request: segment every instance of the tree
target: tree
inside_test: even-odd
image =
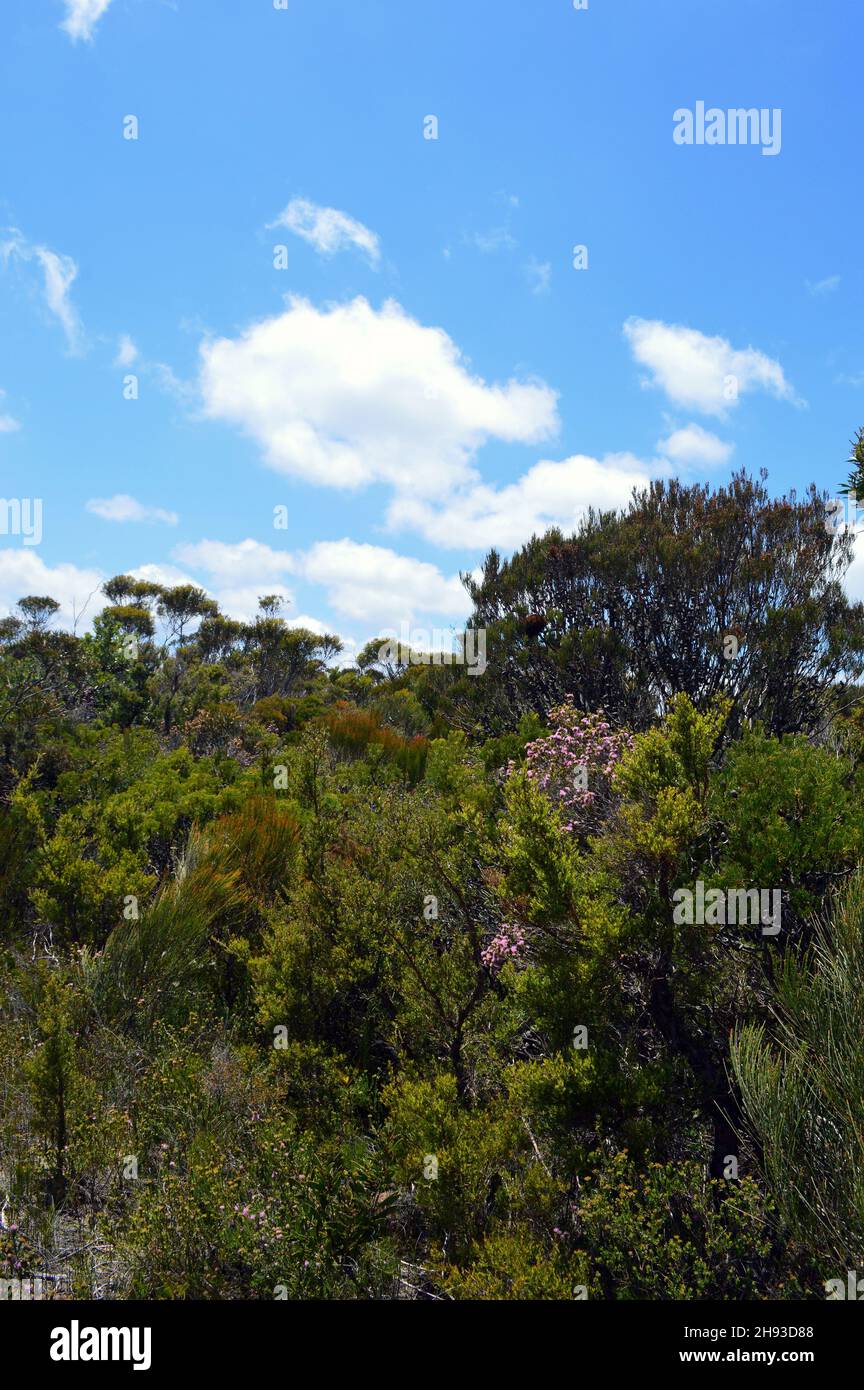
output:
[[[357,654],[356,663],[359,670],[378,678],[383,674],[386,678],[392,680],[404,672],[408,664],[409,651],[405,645],[382,637],[369,640]]]
[[[102,587],[102,591],[109,600],[112,605],[122,606],[130,603],[148,608],[151,604],[163,591],[162,586],[154,582],[135,579],[132,575],[121,574],[107,581]]]
[[[840,489],[842,495],[854,494],[858,498],[864,497],[864,427],[860,427],[856,433],[855,437],[851,442],[851,453],[847,462],[852,465],[852,470],[846,482]]]
[[[49,1142],[51,1155],[50,1194],[58,1206],[66,1195],[68,1179],[66,1162],[70,1119],[77,1076],[76,1054],[77,1048],[70,987],[52,970],[44,975],[42,995],[37,1012],[38,1047],[27,1063],[26,1071],[31,1085],[35,1107],[37,1126]]]
[[[196,620],[217,616],[219,611],[217,603],[207,595],[205,591],[194,585],[186,584],[160,590],[156,605],[159,616],[165,622],[167,629],[166,646],[175,650],[185,642],[189,625]]]
[[[171,733],[175,702],[183,674],[181,653],[189,625],[195,621],[216,617],[219,613],[218,604],[200,588],[187,584],[161,590],[157,602],[157,612],[167,626],[166,647],[171,653],[163,718],[163,728],[166,735]]]
[[[762,478],[756,482],[740,472],[718,491],[673,480],[655,481],[620,514],[590,512],[569,540],[558,529],[530,542],[505,563],[491,551],[479,580],[462,576],[475,607],[472,626],[487,629],[488,669],[477,698],[485,728],[497,729],[531,708],[539,713],[572,693],[578,710],[605,709],[617,722],[643,728],[684,692],[702,709],[720,694],[732,699],[731,731],[747,720],[761,719],[772,733],[814,730],[824,718],[836,680],[854,680],[864,667],[864,605],[848,603],[840,582],[853,554],[854,538],[827,525],[826,500],[813,488],[803,497],[770,498]]]
[[[22,621],[28,633],[44,631],[51,620],[59,610],[60,605],[54,599],[44,596],[28,596],[19,600],[17,606]]]

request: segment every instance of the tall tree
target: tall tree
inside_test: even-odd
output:
[[[732,727],[746,719],[763,721],[772,733],[812,730],[824,716],[831,688],[839,679],[854,680],[864,667],[864,606],[848,602],[840,583],[853,555],[853,536],[830,526],[825,498],[812,488],[802,497],[770,498],[764,482],[739,473],[722,489],[662,479],[634,498],[623,514],[590,512],[570,538],[555,530],[530,542],[505,563],[492,551],[478,580],[462,576],[475,607],[471,626],[486,628],[489,669],[482,683],[482,717],[487,726],[510,724],[528,708],[541,712],[570,692],[581,709],[604,708],[621,722],[640,728],[664,711],[677,693],[687,693],[701,709],[720,694],[733,700]]]

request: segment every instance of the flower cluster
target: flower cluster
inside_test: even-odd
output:
[[[548,717],[553,733],[526,745],[527,777],[559,805],[565,817],[565,830],[583,832],[595,823],[609,803],[612,773],[623,755],[632,745],[632,736],[624,731],[615,731],[601,714],[582,714],[575,709],[571,695],[562,704],[552,709]]]
[[[500,968],[506,960],[518,958],[526,946],[523,930],[514,924],[502,923],[499,932],[482,952],[482,962],[490,969]]]
[[[241,1207],[239,1203],[235,1203],[233,1209],[234,1217],[241,1222],[247,1222],[251,1228],[263,1237],[271,1237],[276,1240],[281,1240],[285,1237],[281,1226],[275,1225],[271,1212],[262,1208],[256,1211],[255,1206],[263,1199],[259,1198],[251,1198],[251,1203]],[[221,1212],[225,1212],[225,1205],[221,1204],[219,1208]],[[273,1206],[268,1200],[264,1206]]]

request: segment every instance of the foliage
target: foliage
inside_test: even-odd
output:
[[[83,637],[59,631],[54,599],[30,594],[0,624],[0,1275],[50,1268],[62,1288],[82,1297],[212,1299],[771,1299],[823,1296],[825,1282],[864,1262],[862,1003],[864,995],[864,732],[859,685],[864,613],[839,588],[852,541],[827,525],[824,498],[770,498],[763,482],[737,476],[721,489],[660,482],[619,513],[590,514],[570,537],[552,531],[466,580],[490,663],[482,675],[385,652],[376,638],[348,666],[339,639],[287,624],[279,597],[265,594],[249,622],[226,617],[202,590],[115,576],[103,587],[106,604]],[[700,894],[781,894],[782,931],[764,935],[757,919],[675,913],[676,902]],[[81,1231],[72,1253],[61,1233]]]
[[[822,1258],[826,1277],[841,1277],[864,1260],[864,1182],[862,1178],[862,1146],[864,1142],[864,1059],[861,1047],[864,1007],[861,983],[864,966],[864,881],[858,871],[838,898],[830,919],[821,925],[808,958],[788,957],[779,976],[770,1025],[747,1023],[739,1027],[731,1058],[742,1092],[746,1117],[759,1143],[766,1179],[787,1224],[804,1246]]]

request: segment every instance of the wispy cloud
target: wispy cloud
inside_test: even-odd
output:
[[[493,228],[486,232],[476,232],[470,239],[471,243],[483,254],[493,254],[503,250],[513,250],[518,246],[518,242],[507,227],[501,227]]]
[[[52,250],[45,246],[32,243],[16,228],[6,228],[0,234],[4,239],[0,241],[0,255],[7,266],[14,258],[26,264],[35,262],[41,268],[45,303],[49,310],[62,325],[70,352],[78,352],[82,344],[82,332],[79,318],[71,300],[71,289],[78,273],[78,266],[72,258]]]
[[[125,367],[130,366],[137,360],[138,352],[136,345],[128,334],[124,334],[119,338],[117,353],[115,359],[115,366],[120,367]]]
[[[360,222],[345,213],[333,208],[320,206],[306,199],[294,198],[272,223],[267,224],[268,229],[282,227],[308,242],[322,255],[329,256],[346,249],[353,248],[362,252],[374,266],[381,262],[380,238]]]
[[[110,498],[92,498],[86,504],[86,510],[106,521],[121,523],[135,522],[142,523],[158,523],[175,526],[179,519],[176,513],[156,507],[146,506],[130,495],[124,494],[116,494]]]
[[[546,295],[549,291],[550,287],[552,267],[550,262],[541,262],[532,256],[524,268],[533,294],[538,295]]]
[[[43,247],[35,247],[34,252],[43,271],[45,296],[48,307],[62,325],[71,351],[77,350],[80,338],[80,324],[70,299],[71,287],[78,274],[78,267],[70,257],[61,255]]]
[[[805,280],[805,285],[810,295],[814,297],[820,297],[834,292],[839,286],[841,282],[841,275],[832,275],[816,282]]]

